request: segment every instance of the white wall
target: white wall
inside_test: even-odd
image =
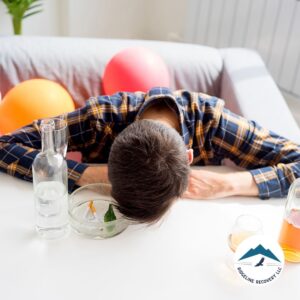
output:
[[[189,27],[187,38],[188,42],[203,44],[215,47],[243,47],[252,48],[259,52],[266,63],[270,72],[280,88],[294,98],[300,99],[300,7],[300,1],[296,0],[190,0],[190,13],[188,19],[193,25]]]
[[[44,0],[43,3],[44,8],[43,12],[24,20],[23,23],[23,35],[47,35],[116,38],[133,38],[144,39],[173,40],[182,41],[184,36],[187,0],[84,0]],[[5,35],[12,34],[11,17],[6,13],[6,8],[0,0],[0,34]]]
[[[67,0],[67,9],[69,17],[66,21],[66,34],[70,36],[116,38],[139,38],[143,36],[144,28],[145,13],[143,7],[144,1],[136,0],[100,0]]]
[[[186,20],[187,16],[189,0],[151,0],[149,1],[145,1],[147,4],[146,10],[147,14],[147,19],[146,17],[147,25],[145,31],[146,36],[150,39],[161,40],[184,41],[185,35]]]
[[[43,12],[28,18],[24,19],[23,24],[23,34],[28,35],[61,35],[61,28],[60,7],[62,0],[45,0],[43,4]],[[6,13],[7,11],[6,7],[1,0],[0,5],[0,35],[9,35],[13,33],[13,28],[11,22],[11,17]]]
[[[184,23],[186,15],[187,0],[99,0],[67,0],[68,4],[67,10],[69,14],[69,18],[66,25],[67,29],[66,34],[72,36],[96,37],[115,38],[134,38],[164,40],[183,40],[184,27]]]

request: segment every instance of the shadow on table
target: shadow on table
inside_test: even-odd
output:
[[[286,199],[287,198],[280,198],[276,199],[276,198],[264,200],[262,200],[257,197],[247,197],[237,196],[235,197],[230,197],[221,199],[205,200],[197,200],[200,201],[206,201],[211,203],[220,204],[233,204],[237,203],[243,205],[248,205],[246,206],[253,205],[261,205],[281,206],[285,205]]]

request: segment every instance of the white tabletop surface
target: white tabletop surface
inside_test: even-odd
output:
[[[132,300],[161,299],[274,299],[300,299],[300,264],[287,264],[280,278],[272,284],[262,287],[253,287],[242,281],[229,266],[231,253],[227,245],[227,234],[237,216],[246,213],[254,214],[262,219],[265,233],[277,239],[283,213],[284,199],[277,199],[265,201],[254,198],[244,198],[240,197],[216,200],[202,201],[180,200],[174,205],[161,224],[148,227],[139,225],[131,227],[118,236],[105,240],[94,240],[83,238],[72,232],[67,238],[56,241],[41,240],[34,231],[33,185],[0,173],[0,299],[6,300],[15,299],[37,300],[100,299],[128,299]]]

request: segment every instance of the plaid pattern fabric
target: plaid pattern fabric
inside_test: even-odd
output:
[[[84,107],[65,115],[68,123],[69,137],[68,146],[69,151],[81,151],[83,155],[83,163],[68,160],[69,191],[72,191],[76,182],[86,168],[88,163],[106,163],[113,140],[121,131],[134,121],[139,119],[142,112],[151,105],[163,101],[176,111],[180,124],[182,137],[187,147],[194,150],[194,165],[220,165],[224,158],[229,158],[238,165],[249,170],[258,186],[260,198],[279,197],[286,195],[289,187],[293,180],[300,176],[300,146],[270,131],[260,127],[255,121],[249,121],[242,117],[234,114],[225,108],[223,100],[200,93],[194,93],[184,90],[172,92],[166,88],[153,88],[147,93],[128,93],[122,92],[109,96],[91,97]],[[39,129],[39,120],[11,134],[0,137],[0,170],[25,180],[32,181],[32,163],[41,146],[41,139]]]

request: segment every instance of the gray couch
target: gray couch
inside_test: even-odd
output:
[[[82,106],[89,97],[101,94],[101,76],[107,63],[114,54],[124,48],[132,46],[143,46],[154,50],[163,58],[168,66],[171,78],[171,89],[185,89],[207,93],[224,99],[227,107],[236,113],[257,121],[262,125],[276,132],[297,142],[300,138],[300,131],[279,90],[267,70],[260,56],[254,51],[243,49],[217,49],[198,45],[136,40],[97,39],[75,38],[41,37],[0,37],[0,90],[3,95],[16,84],[27,79],[40,77],[57,81],[67,88],[78,106]]]

